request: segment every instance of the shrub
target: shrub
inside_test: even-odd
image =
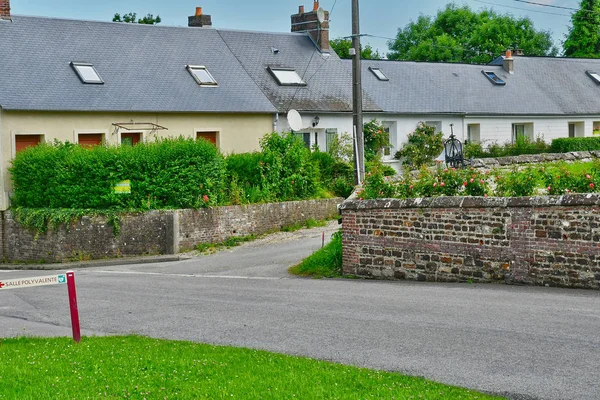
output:
[[[564,153],[574,151],[589,151],[600,150],[600,137],[578,137],[576,138],[559,138],[552,140],[551,148],[552,152],[559,153]]]
[[[429,165],[443,151],[443,133],[435,133],[435,127],[426,125],[422,122],[417,125],[416,130],[408,135],[408,143],[404,145],[402,149],[396,153],[395,158],[397,159],[404,158],[403,165],[409,169],[417,169],[424,165]]]
[[[342,197],[348,197],[352,192],[354,188],[354,171],[350,163],[334,159],[330,154],[316,151],[311,154],[312,161],[316,163],[318,173],[320,177],[320,181],[323,187],[331,191],[334,195]]]
[[[374,119],[364,124],[364,157],[366,161],[380,160],[384,149],[391,147],[389,133],[384,126]]]
[[[566,164],[562,163],[556,168],[551,169],[547,168],[543,168],[543,178],[546,189],[550,195],[559,195],[571,193],[586,193],[597,192],[600,178],[600,174],[598,174],[598,164],[588,172],[583,171],[579,172],[572,172]]]
[[[493,173],[496,180],[496,195],[504,197],[509,197],[530,196],[535,193],[537,179],[534,169],[530,167],[523,170],[520,170],[516,168],[507,173],[503,173],[499,170],[495,170]]]
[[[261,163],[263,163],[263,154],[259,152],[232,154],[225,159],[226,163],[227,178],[226,179],[228,184],[224,194],[231,204],[241,204],[256,203],[266,201],[271,197],[267,189],[263,190],[264,184],[264,178],[262,174]]]
[[[10,169],[14,185],[13,207],[81,208],[102,209],[194,208],[217,204],[221,201],[225,170],[224,158],[215,147],[208,142],[180,138],[162,140],[152,143],[133,146],[109,147],[99,146],[87,148],[67,143],[44,144],[19,152],[15,158]],[[131,180],[131,194],[115,194],[114,185],[123,180]]]

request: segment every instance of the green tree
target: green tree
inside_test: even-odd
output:
[[[596,0],[582,0],[578,11],[572,15],[571,19],[572,25],[569,29],[569,32],[563,45],[564,55],[568,57],[583,58],[600,58],[600,1]]]
[[[550,31],[537,31],[529,18],[516,18],[508,14],[498,14],[491,10],[473,11],[467,6],[459,6],[451,3],[439,11],[435,17],[422,15],[399,30],[395,40],[389,42],[388,58],[394,60],[404,60],[444,62],[487,63],[507,49],[512,48],[522,49],[526,55],[537,56],[555,56],[558,50],[553,46]]]
[[[129,13],[122,16],[118,13],[115,14],[112,21],[114,22],[137,23],[142,24],[146,24],[151,25],[158,24],[162,21],[159,15],[155,17],[151,14],[147,14],[144,18],[137,19],[137,13]]]
[[[345,59],[351,59],[350,50],[352,47],[352,41],[349,39],[342,38],[338,38],[330,41],[331,46],[339,57]],[[373,49],[370,45],[362,46],[361,44],[361,59],[369,59],[378,60],[383,59],[381,55],[378,51]]]

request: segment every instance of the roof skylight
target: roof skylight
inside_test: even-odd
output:
[[[389,78],[378,68],[373,67],[369,67],[369,70],[381,81],[389,81]]]
[[[93,64],[81,62],[71,62],[70,64],[82,82],[88,84],[104,84],[104,82],[96,70]]]
[[[298,74],[295,69],[291,68],[273,67],[268,67],[268,70],[274,78],[275,78],[279,85],[286,86],[305,86],[306,84]]]
[[[217,86],[217,82],[205,66],[186,65],[186,68],[199,85],[206,86]]]
[[[495,72],[490,71],[486,71],[482,70],[481,72],[495,85],[502,85],[500,86],[506,85],[506,82],[505,82],[500,78],[497,76]]]
[[[595,83],[600,84],[600,74],[597,73],[592,71],[586,71],[586,73]]]

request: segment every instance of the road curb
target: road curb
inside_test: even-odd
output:
[[[164,256],[138,257],[125,258],[96,260],[72,262],[45,264],[0,264],[0,270],[55,270],[78,269],[96,267],[117,266],[122,265],[143,264],[158,263],[179,261],[187,258],[177,255],[168,255]]]

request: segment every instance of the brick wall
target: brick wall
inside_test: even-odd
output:
[[[120,232],[115,236],[113,228],[104,217],[83,217],[71,226],[62,226],[57,229],[41,234],[25,228],[14,219],[9,211],[1,213],[0,230],[0,259],[9,262],[52,262],[159,254],[175,254],[181,249],[188,249],[200,242],[215,242],[222,241],[231,236],[243,236],[251,234],[260,234],[299,222],[303,223],[309,219],[324,219],[337,213],[337,205],[344,199],[330,199],[241,206],[220,207],[197,210],[173,210],[121,215]]]
[[[343,220],[343,255],[344,273],[374,278],[450,282],[499,282],[600,289],[600,194],[513,198],[442,197],[430,199],[347,201],[341,205]]]

